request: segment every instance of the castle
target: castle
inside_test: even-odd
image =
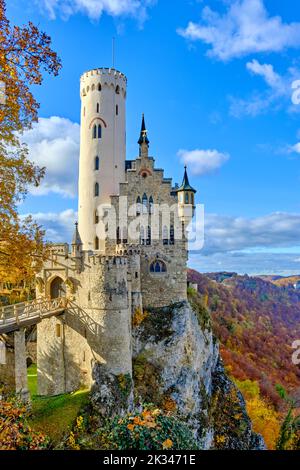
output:
[[[90,388],[93,381],[93,366],[96,362],[104,364],[109,371],[115,375],[132,373],[132,317],[148,307],[160,307],[170,305],[187,299],[187,229],[195,209],[195,191],[190,184],[186,168],[182,185],[173,187],[172,180],[164,177],[164,170],[155,167],[155,159],[149,155],[149,140],[143,115],[140,137],[138,141],[139,155],[135,160],[126,160],[126,110],[127,78],[116,69],[100,68],[84,73],[81,78],[80,90],[81,102],[81,136],[79,178],[79,222],[76,226],[71,248],[66,244],[51,246],[50,255],[37,276],[37,298],[67,298],[67,309],[63,315],[43,319],[37,326],[38,395],[54,395],[73,391],[83,386]]]

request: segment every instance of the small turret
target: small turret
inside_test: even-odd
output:
[[[187,167],[185,166],[184,178],[181,186],[176,190],[178,197],[179,212],[179,216],[183,223],[186,228],[187,228],[192,219],[194,215],[195,209],[195,195],[197,191],[190,185],[188,176],[187,171]]]
[[[82,242],[78,229],[78,224],[76,221],[75,226],[75,228],[73,237],[72,242],[72,257],[79,258],[81,257],[82,253]]]
[[[140,147],[140,149],[139,153],[140,157],[148,157],[148,153],[149,145],[150,142],[148,138],[147,133],[145,122],[144,113],[142,116],[142,122],[140,136],[138,143]]]

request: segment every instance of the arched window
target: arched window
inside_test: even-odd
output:
[[[185,193],[185,204],[189,204],[189,194],[187,193]]]
[[[93,92],[95,89],[95,85],[93,84],[91,89],[92,89]]]
[[[152,214],[154,213],[154,201],[152,195],[149,199],[149,213]]]
[[[94,194],[95,192],[95,197],[99,197],[99,185],[97,182],[95,185],[95,189]]]
[[[98,212],[99,211],[95,210],[94,217],[95,224],[99,224],[99,217]]]
[[[116,90],[116,94],[120,94],[120,89],[119,85],[117,85]]]
[[[98,126],[98,139],[101,139],[102,137],[102,128],[100,124]]]
[[[100,107],[99,103],[97,103],[96,110],[97,113],[99,113]]]
[[[174,225],[171,225],[170,228],[170,245],[174,245],[175,243],[175,234]]]
[[[84,106],[83,111],[83,116],[85,117],[86,112],[86,108]]]
[[[142,200],[142,210],[143,214],[147,214],[148,212],[148,199],[146,194],[144,194]]]
[[[98,87],[98,91],[101,91],[101,84],[99,82]]]
[[[117,117],[119,113],[119,107],[120,106],[116,105],[116,113]]]
[[[169,237],[168,228],[169,227],[165,226],[163,228],[163,243],[164,245],[168,245],[169,243]]]
[[[192,192],[191,197],[191,204],[194,205],[194,195]]]
[[[99,158],[97,155],[95,158],[95,171],[98,171],[99,170],[100,162]]]
[[[151,228],[149,225],[147,228],[147,238],[146,243],[149,247],[151,245],[151,241],[152,237]]]
[[[97,236],[95,239],[95,245],[94,243],[95,247],[95,250],[98,251],[99,249],[99,239]]]
[[[93,139],[96,139],[97,137],[97,127],[95,124],[93,127]]]
[[[163,274],[167,272],[167,269],[165,263],[162,261],[158,260],[151,263],[150,268],[150,273],[157,274]]]
[[[140,196],[138,196],[136,204],[136,214],[137,216],[141,215],[141,211],[142,209],[141,204],[141,200]]]
[[[145,230],[143,226],[141,226],[140,231],[140,241],[141,245],[145,245]]]

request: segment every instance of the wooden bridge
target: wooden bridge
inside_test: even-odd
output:
[[[30,326],[38,323],[44,319],[59,315],[63,313],[67,306],[67,299],[61,297],[54,299],[37,299],[30,302],[19,303],[14,305],[5,306],[0,308],[0,334],[13,332],[23,327]]]

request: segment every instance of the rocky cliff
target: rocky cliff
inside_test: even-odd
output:
[[[93,403],[103,416],[107,413],[115,415],[126,411],[126,407],[138,409],[142,405],[152,403],[164,411],[176,417],[190,428],[201,449],[264,449],[264,443],[261,437],[253,433],[250,420],[246,413],[244,400],[237,388],[227,377],[220,357],[218,345],[213,335],[209,315],[206,309],[202,306],[200,298],[195,292],[189,303],[184,302],[160,309],[150,309],[146,312],[137,311],[133,319],[133,394],[128,383],[121,394],[119,385],[125,378],[114,378],[110,375],[106,377],[103,367],[99,365],[94,372],[95,384],[92,396]],[[102,394],[104,386],[106,393]]]

